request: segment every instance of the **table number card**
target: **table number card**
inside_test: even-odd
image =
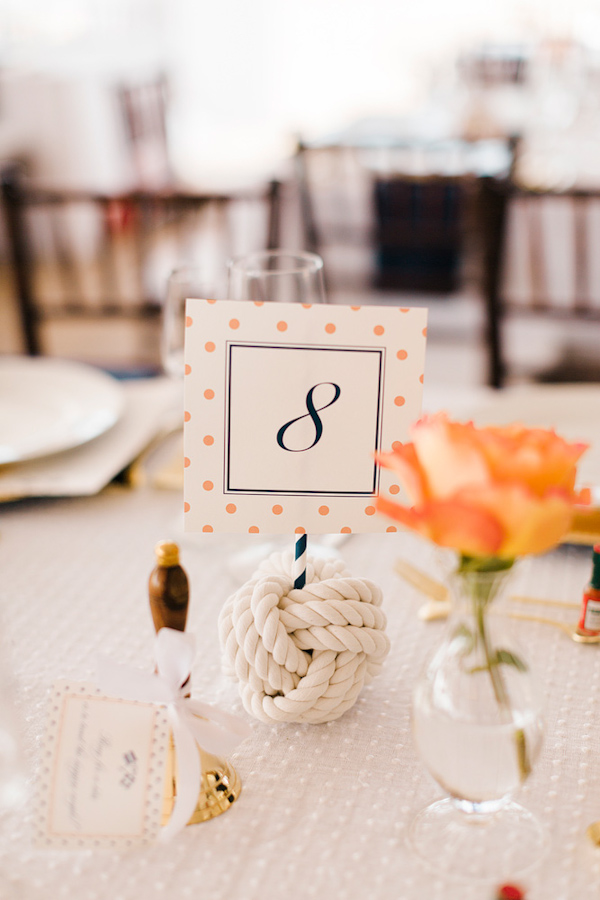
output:
[[[91,684],[61,681],[55,684],[50,700],[48,720],[37,791],[36,844],[43,848],[79,849],[85,847],[127,847],[155,840],[161,827],[166,757],[169,740],[169,728],[166,709],[157,705],[106,697]]]
[[[397,491],[392,473],[377,466],[373,454],[407,438],[409,424],[420,416],[427,312],[423,309],[187,300],[185,359],[184,503],[186,531],[322,533],[396,530],[375,513],[374,500],[380,490]]]

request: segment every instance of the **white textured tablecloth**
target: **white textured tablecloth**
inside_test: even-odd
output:
[[[354,708],[334,723],[316,726],[268,726],[249,719],[242,708],[235,685],[221,673],[216,623],[222,602],[237,585],[226,564],[229,552],[247,546],[251,537],[184,536],[177,533],[179,502],[177,494],[112,488],[95,498],[25,502],[4,508],[0,516],[0,583],[4,645],[10,649],[28,763],[33,771],[39,751],[49,687],[55,678],[93,679],[95,652],[105,651],[134,666],[151,666],[153,635],[146,588],[156,541],[172,536],[179,540],[192,588],[189,628],[197,637],[199,652],[193,674],[194,694],[236,712],[252,723],[252,734],[233,759],[243,781],[242,797],[223,817],[186,829],[172,844],[118,853],[37,851],[31,844],[30,805],[0,823],[0,870],[18,890],[17,897],[80,900],[142,900],[195,897],[204,900],[268,900],[312,898],[383,900],[486,900],[493,897],[492,888],[448,884],[425,871],[406,846],[407,829],[416,811],[441,794],[416,756],[410,733],[411,692],[426,655],[440,639],[444,623],[422,623],[416,616],[422,598],[393,574],[393,562],[400,554],[434,574],[432,547],[408,534],[352,536],[339,551],[355,574],[375,579],[383,588],[392,648],[381,675],[363,692]],[[540,624],[518,623],[546,699],[547,733],[542,754],[531,779],[517,798],[548,824],[552,850],[540,869],[522,880],[529,900],[586,900],[600,897],[600,851],[585,838],[586,825],[600,818],[600,646],[577,646],[558,630]],[[578,599],[590,572],[590,552],[566,548],[526,564],[518,589],[539,596]],[[543,610],[544,614],[569,618],[569,611]]]

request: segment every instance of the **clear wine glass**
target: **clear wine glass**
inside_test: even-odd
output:
[[[211,277],[204,267],[188,264],[173,269],[167,281],[165,300],[163,309],[160,353],[163,372],[173,380],[174,386],[173,410],[169,412],[163,431],[177,433],[183,426],[184,341],[185,335],[185,307],[187,298],[212,299],[223,295],[222,285],[218,281],[224,282],[224,278]],[[183,479],[183,458],[182,437],[169,439],[167,448],[171,458],[169,461],[163,459],[170,480],[176,484],[179,478]],[[183,510],[170,527],[172,534],[180,539],[183,532]],[[187,542],[199,545],[201,536],[197,536],[199,540]]]
[[[228,264],[228,298],[234,300],[246,300],[268,302],[281,302],[313,304],[326,302],[323,275],[323,260],[316,254],[308,252],[294,252],[281,249],[258,251],[234,258]]]
[[[161,361],[163,369],[171,377],[183,380],[184,365],[185,303],[188,298],[212,299],[220,295],[220,288],[215,279],[209,277],[203,268],[192,265],[187,265],[173,269],[168,279],[163,314],[161,338]]]

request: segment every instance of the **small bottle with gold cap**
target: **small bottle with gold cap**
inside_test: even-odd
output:
[[[156,564],[149,577],[149,603],[156,633],[164,627],[185,631],[189,601],[189,584],[187,576],[180,564],[178,545],[170,541],[161,541],[155,546]],[[237,772],[226,760],[208,753],[199,747],[202,776],[202,786],[195,810],[188,824],[195,824],[215,817],[226,811],[239,796],[241,789],[241,783]],[[163,826],[169,821],[177,791],[178,779],[174,743],[171,735],[166,771],[165,790],[163,805]],[[188,680],[184,686],[188,692],[191,686]]]
[[[189,584],[187,576],[179,561],[179,549],[176,543],[168,541],[161,541],[155,546],[156,564],[149,577],[149,599],[151,612],[156,632],[165,627],[181,631],[185,631],[189,601]]]

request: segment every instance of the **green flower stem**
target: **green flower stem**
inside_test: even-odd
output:
[[[494,658],[494,653],[489,641],[486,624],[486,610],[493,597],[493,585],[491,581],[487,584],[475,583],[472,588],[472,597],[478,634],[485,658],[485,669],[489,672],[492,688],[501,713],[507,723],[513,722],[512,710],[501,669]],[[475,572],[501,572],[510,569],[514,560],[479,559],[462,556],[458,571],[459,575]],[[516,728],[514,734],[517,758],[521,782],[524,782],[531,772],[531,765],[529,758],[525,733],[522,728]]]

